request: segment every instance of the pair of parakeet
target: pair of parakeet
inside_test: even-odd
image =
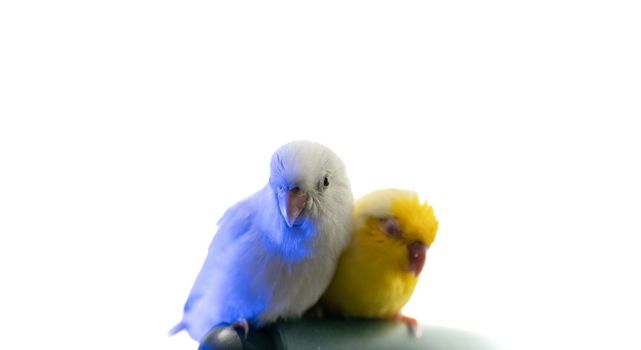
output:
[[[425,255],[436,234],[438,223],[430,206],[420,202],[415,192],[391,189],[374,192],[363,197],[354,204],[350,185],[343,162],[328,147],[308,141],[295,141],[280,147],[272,156],[269,182],[263,189],[228,209],[219,222],[219,228],[209,248],[208,255],[184,307],[184,318],[170,331],[171,335],[185,328],[194,340],[201,342],[212,329],[226,325],[244,329],[246,335],[249,327],[261,327],[277,320],[297,318],[318,302],[329,311],[347,316],[395,319],[417,325],[415,320],[401,315],[400,311],[412,294],[425,261]]]

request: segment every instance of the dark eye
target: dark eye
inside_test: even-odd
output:
[[[379,219],[382,225],[383,230],[390,236],[394,238],[402,238],[403,234],[402,230],[399,223],[396,218],[390,217],[386,218]]]
[[[328,187],[330,183],[329,180],[328,176],[327,178],[326,176],[323,181],[323,185],[326,187]]]

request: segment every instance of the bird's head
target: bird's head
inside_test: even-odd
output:
[[[362,197],[356,202],[354,210],[354,221],[355,231],[362,235],[360,238],[367,248],[377,252],[377,256],[383,259],[387,259],[393,267],[412,274],[416,277],[421,273],[426,259],[426,251],[434,241],[438,228],[438,222],[431,207],[425,202],[421,203],[417,194],[413,191],[393,189],[374,191]]]
[[[280,147],[272,156],[269,184],[275,195],[282,218],[287,227],[291,228],[310,220],[315,221],[321,217],[330,220],[349,220],[353,199],[349,182],[343,162],[328,148],[320,144],[307,141],[294,141]]]

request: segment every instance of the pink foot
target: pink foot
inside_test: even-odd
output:
[[[231,325],[233,329],[243,329],[244,333],[244,339],[248,339],[247,338],[249,330],[249,325],[247,320],[243,318],[238,320]]]
[[[391,321],[401,322],[405,323],[412,334],[417,338],[421,336],[422,332],[422,328],[420,324],[417,320],[411,317],[407,316],[404,315],[399,312],[399,313],[392,316],[390,318]]]

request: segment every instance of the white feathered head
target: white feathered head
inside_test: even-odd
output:
[[[307,141],[294,141],[280,147],[272,156],[269,184],[276,198],[282,218],[287,227],[292,228],[310,222],[316,223],[319,229],[324,229],[330,227],[349,227],[351,216],[353,200],[350,184],[344,164],[332,150],[318,143]],[[348,235],[345,231],[339,235]]]

